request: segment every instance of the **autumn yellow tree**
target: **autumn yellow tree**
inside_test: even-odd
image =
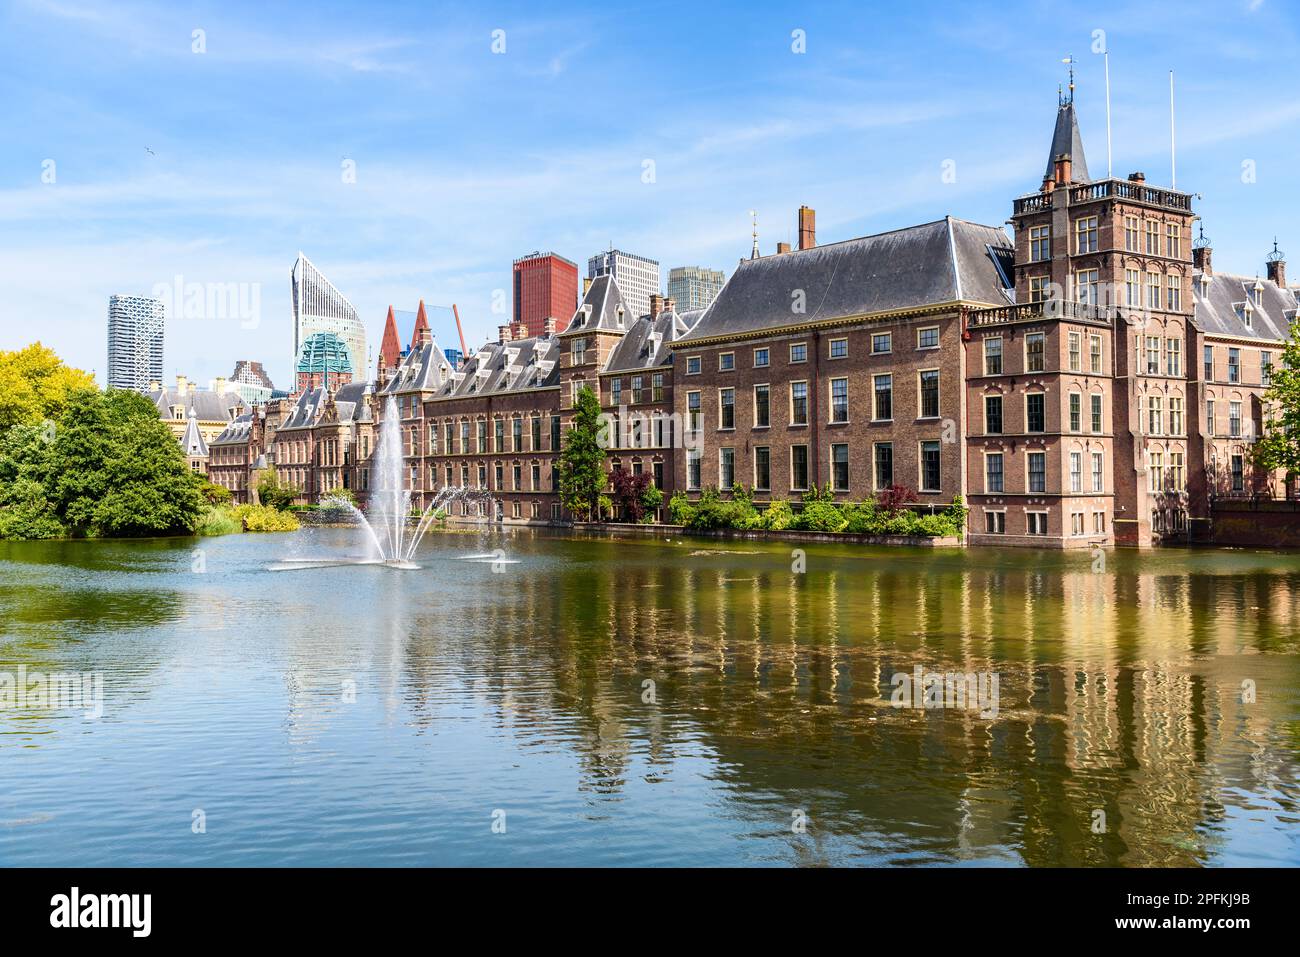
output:
[[[93,376],[87,372],[65,365],[54,351],[37,342],[18,351],[0,351],[0,433],[21,424],[35,425],[47,419],[57,419],[62,413],[71,395],[80,390],[96,388]]]

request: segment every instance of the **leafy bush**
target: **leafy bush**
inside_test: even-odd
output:
[[[773,501],[761,515],[761,523],[760,528],[777,531],[789,529],[792,525],[795,517],[792,507],[787,501],[778,499]]]
[[[231,508],[219,505],[212,505],[207,508],[201,517],[195,531],[198,536],[217,536],[237,533],[242,530],[241,523],[233,516]]]
[[[688,525],[695,513],[695,507],[684,492],[676,492],[669,503],[669,518],[672,523],[678,525]]]
[[[222,486],[209,482],[205,482],[201,488],[201,493],[205,501],[210,505],[228,505],[232,499],[232,494],[230,490]]]
[[[259,502],[264,506],[280,510],[285,510],[292,506],[295,499],[302,494],[302,490],[288,483],[282,483],[274,470],[268,469],[261,473],[256,487]]]
[[[838,504],[818,498],[810,502],[805,503],[801,511],[796,517],[793,527],[800,530],[823,532],[837,532],[843,530],[847,523],[844,511]]]
[[[905,504],[917,502],[917,495],[915,491],[903,485],[896,484],[880,491],[877,496],[877,504],[883,511],[899,511]]]
[[[300,527],[298,519],[290,512],[274,508],[268,505],[257,505],[248,504],[239,506],[232,510],[232,517],[241,523],[246,532],[280,532],[295,531]]]

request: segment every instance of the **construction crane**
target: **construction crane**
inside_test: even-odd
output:
[[[451,307],[454,316],[461,347],[461,352],[463,357],[468,357],[468,352],[464,335],[456,304],[454,302]]]

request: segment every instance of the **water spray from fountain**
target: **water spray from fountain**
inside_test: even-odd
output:
[[[486,490],[451,486],[440,489],[417,518],[412,513],[411,490],[404,487],[407,468],[404,455],[400,408],[395,397],[390,396],[385,405],[378,443],[372,464],[368,514],[343,498],[327,498],[321,501],[322,508],[345,510],[367,531],[371,554],[370,561],[401,568],[416,568],[413,557],[426,532],[443,516],[453,502],[462,501],[486,505],[488,515],[495,515],[495,500]]]

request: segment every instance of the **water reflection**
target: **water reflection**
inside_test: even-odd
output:
[[[258,811],[209,861],[320,860],[328,845],[354,863],[529,861],[584,863],[983,863],[1164,866],[1296,860],[1300,559],[1242,553],[1111,553],[1099,571],[1089,555],[807,546],[807,572],[793,572],[788,547],[567,539],[543,533],[432,536],[411,574],[371,567],[266,575],[266,541],[243,535],[209,545],[208,575],[189,575],[188,550],[149,549],[133,572],[126,545],[47,550],[9,545],[0,557],[18,577],[0,584],[0,606],[8,611],[0,669],[41,652],[49,665],[108,671],[110,695],[137,708],[108,710],[127,729],[146,719],[164,740],[151,751],[122,751],[147,780],[168,771],[177,803],[196,789],[228,794],[232,817],[249,805]],[[892,675],[923,670],[999,675],[998,715],[891,708]],[[42,741],[53,783],[105,747],[135,747],[100,728],[73,741],[61,722]],[[523,819],[513,845],[483,843],[484,809],[508,807]],[[500,546],[521,562],[503,567],[438,559]],[[126,812],[116,825],[98,824],[104,844],[155,825]],[[0,832],[0,848],[40,861],[36,843]],[[97,780],[104,801],[129,801],[126,781]],[[9,813],[49,812],[16,791]],[[17,766],[0,734],[0,773]],[[200,764],[182,743],[218,752]],[[805,834],[790,827],[801,812],[810,821]],[[163,841],[159,861],[178,853]]]

